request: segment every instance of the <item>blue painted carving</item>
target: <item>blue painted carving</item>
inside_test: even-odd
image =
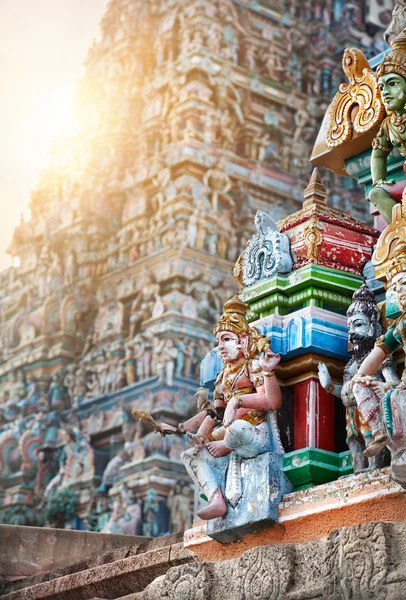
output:
[[[275,452],[267,452],[250,459],[241,459],[242,496],[235,507],[229,505],[226,516],[208,521],[207,528],[207,534],[214,539],[223,543],[234,541],[243,535],[275,524],[278,514],[278,506],[284,495],[293,491],[293,487],[286,477],[282,470],[283,464],[283,455]],[[218,460],[218,468],[222,476],[222,490],[225,494],[226,476],[229,462],[228,457]]]
[[[251,239],[244,254],[243,271],[243,280],[246,285],[250,285],[279,273],[288,273],[292,271],[293,266],[293,262],[290,251],[290,241],[287,235],[279,232],[275,223],[271,217],[266,213],[262,211],[257,211],[255,218],[255,224],[258,232]]]

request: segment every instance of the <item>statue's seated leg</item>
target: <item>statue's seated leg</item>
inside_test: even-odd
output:
[[[208,500],[210,504],[197,513],[199,517],[205,520],[223,516],[227,511],[227,507],[226,502],[220,488],[220,472],[215,467],[220,465],[220,463],[229,461],[227,456],[216,458],[210,454],[206,447],[200,449],[196,448],[192,448],[185,451],[181,455],[187,471],[194,482],[199,489],[201,494]]]
[[[369,194],[369,199],[371,203],[377,210],[389,225],[392,221],[392,210],[396,203],[392,196],[382,188],[377,187],[371,190]]]
[[[266,451],[269,444],[269,426],[267,421],[255,426],[246,421],[240,419],[233,422],[227,429],[225,435],[224,442],[227,447],[233,450],[240,456],[246,458],[253,458],[262,452]]]
[[[353,389],[357,404],[363,418],[369,426],[374,440],[369,444],[364,452],[364,456],[368,458],[375,456],[385,447],[388,441],[388,437],[382,417],[381,412],[381,403],[384,393],[383,386],[375,381],[373,385],[362,382],[357,382]]]

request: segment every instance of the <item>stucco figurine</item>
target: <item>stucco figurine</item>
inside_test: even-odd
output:
[[[369,199],[388,223],[392,221],[392,210],[395,204],[401,201],[403,192],[406,186],[406,177],[401,181],[387,180],[387,166],[388,156],[394,148],[398,149],[402,157],[406,158],[406,30],[403,30],[391,43],[392,49],[389,55],[384,57],[382,62],[378,67],[376,74],[384,105],[388,115],[383,121],[377,136],[374,140],[372,145],[371,168],[373,180],[373,188],[369,195]]]
[[[207,402],[207,393],[200,388],[197,395],[201,412],[187,422],[178,425],[176,433],[190,433],[189,438],[194,447],[182,453],[182,458],[189,474],[199,489],[201,497],[209,503],[196,513],[203,520],[213,520],[225,517],[230,510],[236,508],[242,500],[243,495],[250,496],[250,476],[260,480],[254,463],[250,464],[250,473],[242,468],[243,463],[269,453],[269,462],[262,468],[263,472],[272,472],[272,480],[275,486],[272,509],[280,500],[281,496],[288,488],[281,470],[281,462],[275,458],[283,455],[276,418],[276,413],[282,402],[281,391],[274,371],[280,361],[281,356],[270,351],[269,340],[249,325],[246,318],[247,306],[236,295],[224,305],[224,312],[214,329],[224,367],[216,380],[212,404]],[[255,520],[244,507],[244,515],[239,515],[241,527]],[[155,428],[162,436],[173,432],[173,428],[164,423]],[[262,493],[269,499],[269,483],[264,483]],[[272,517],[268,515],[268,523],[276,518],[272,512]],[[250,497],[251,504],[260,498]],[[197,435],[192,433],[199,427]],[[217,539],[224,541],[221,534]]]
[[[366,448],[373,440],[371,429],[359,410],[351,386],[351,380],[360,366],[363,360],[373,348],[375,342],[381,333],[380,314],[374,294],[367,286],[364,285],[354,293],[352,303],[347,311],[348,323],[348,337],[351,350],[351,358],[344,370],[343,385],[334,385],[325,363],[319,363],[319,380],[322,387],[335,396],[341,398],[346,410],[346,424],[347,444],[350,450],[353,468],[356,473],[368,467],[375,468],[380,465],[378,457],[372,456],[367,459],[363,454]],[[396,387],[399,382],[393,360],[389,357],[378,370],[375,375],[376,380]]]
[[[383,364],[389,356],[399,348],[406,350],[406,242],[400,241],[395,248],[387,275],[388,281],[395,292],[401,315],[388,329],[387,333],[378,339],[373,349],[363,361],[351,382],[351,386],[359,409],[363,417],[371,429],[373,440],[364,453],[368,457],[377,455],[385,445],[390,449],[392,456],[392,476],[406,489],[406,371],[404,371],[401,380],[397,386],[388,388],[384,383],[372,377]]]

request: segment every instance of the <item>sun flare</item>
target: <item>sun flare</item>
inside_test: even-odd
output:
[[[38,96],[32,99],[31,128],[32,134],[35,139],[50,147],[53,141],[59,139],[73,136],[76,132],[78,128],[78,121],[75,113],[73,97],[74,87],[66,85],[60,85],[52,87],[43,88]]]

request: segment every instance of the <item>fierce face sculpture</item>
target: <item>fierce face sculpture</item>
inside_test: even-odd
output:
[[[348,337],[351,343],[354,344],[370,339],[375,339],[375,328],[366,314],[361,312],[357,312],[348,318]]]

